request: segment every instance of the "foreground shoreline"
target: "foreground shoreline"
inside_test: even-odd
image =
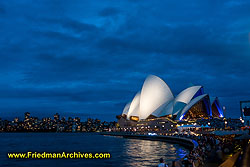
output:
[[[186,148],[190,151],[194,149],[198,146],[198,144],[195,140],[191,139],[189,139],[182,137],[165,136],[155,135],[141,135],[128,133],[120,132],[100,132],[100,135],[115,136],[123,137],[126,138],[141,139],[146,140],[159,141],[166,142],[174,144],[178,144]]]
[[[207,138],[203,138],[203,143],[201,140],[197,140],[189,138],[177,136],[166,136],[159,134],[161,135],[140,134],[124,132],[101,132],[100,135],[117,136],[119,136],[125,138],[129,138],[146,140],[159,141],[177,144],[189,149],[190,153],[185,155],[185,156],[180,159],[176,159],[175,162],[175,166],[180,166],[184,165],[185,161],[193,157],[190,157],[190,154],[194,156],[194,159],[190,165],[195,166],[215,167],[216,166],[228,166],[228,162],[224,160],[222,161],[218,161],[218,150],[215,148],[220,147],[220,145],[211,144],[211,141],[215,142],[215,140],[211,138]],[[243,166],[248,166],[249,158],[249,154],[247,157],[245,153],[245,156],[243,156],[243,163],[241,162],[242,167]],[[206,143],[210,143],[210,149],[207,148]],[[248,148],[245,152],[250,152],[250,144]],[[230,165],[235,164],[236,160],[234,162],[230,162]],[[242,150],[240,154],[243,154]],[[200,155],[204,153],[203,156]],[[206,153],[204,152],[206,150]],[[199,158],[196,157],[199,156]],[[205,159],[203,158],[206,157]]]
[[[101,132],[100,135],[115,136],[126,138],[135,139],[147,140],[156,141],[166,142],[168,143],[177,144],[186,148],[191,152],[192,151],[196,149],[199,145],[195,140],[186,138],[184,137],[165,136],[161,135],[143,135],[130,133],[122,132]],[[186,158],[188,154],[185,155],[185,156],[179,159],[176,159],[175,162],[176,166],[182,166],[182,161]],[[168,164],[171,166],[173,165]]]

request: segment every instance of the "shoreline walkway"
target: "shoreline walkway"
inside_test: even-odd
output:
[[[125,138],[130,138],[148,140],[159,141],[177,144],[181,145],[187,148],[191,152],[201,148],[201,147],[205,147],[203,145],[199,145],[197,141],[193,139],[184,137],[176,136],[172,136],[156,135],[142,134],[127,132],[102,132],[101,135],[115,136],[119,136]],[[198,166],[213,167],[220,166],[222,162],[218,161],[217,152],[215,151],[217,151],[215,147],[213,147],[207,154],[206,158],[199,162],[201,164],[197,164]],[[244,164],[248,164],[249,160],[249,155],[247,154],[245,154],[245,158],[244,156],[245,161]],[[177,164],[179,164],[185,160],[183,159],[188,157],[188,154],[181,159],[177,161],[176,160]],[[246,153],[248,153],[250,152],[250,144],[247,149]],[[224,156],[223,161],[225,161],[225,157]],[[201,144],[200,140],[199,143]]]
[[[120,136],[125,138],[129,138],[142,139],[147,140],[160,141],[167,142],[175,144],[178,144],[183,146],[190,150],[190,151],[198,147],[198,143],[195,140],[186,138],[184,137],[169,136],[157,135],[146,135],[130,133],[118,132],[102,132],[101,135],[116,136]]]

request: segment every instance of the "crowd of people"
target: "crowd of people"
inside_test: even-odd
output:
[[[194,166],[192,167],[204,166],[204,163],[208,157],[209,153],[214,149],[216,145],[217,145],[222,142],[221,141],[210,136],[197,136],[199,137],[193,136],[188,136],[193,139],[194,139],[198,142],[198,146],[196,147],[186,156],[182,162],[183,163],[185,167]],[[222,160],[222,157],[221,158]]]
[[[198,143],[198,145],[191,150],[185,157],[179,160],[174,161],[166,166],[173,167],[200,167],[204,166],[206,162],[211,161],[219,165],[220,164],[224,161],[225,157],[225,155],[227,155],[234,152],[235,150],[236,149],[242,147],[241,142],[231,137],[223,137],[208,135],[197,136],[193,135],[180,135],[180,137],[190,138],[191,139]]]

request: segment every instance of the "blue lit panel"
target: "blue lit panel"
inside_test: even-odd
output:
[[[193,96],[192,100],[193,99],[199,96],[204,94],[204,90],[202,86],[199,90],[200,91],[196,91],[198,92]]]
[[[219,115],[220,117],[224,117],[223,111],[222,110],[218,103],[218,102],[217,98],[214,103],[219,113]]]

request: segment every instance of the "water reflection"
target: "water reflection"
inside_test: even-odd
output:
[[[0,166],[19,167],[25,167],[29,166],[44,167],[56,166],[65,167],[72,166],[76,167],[84,166],[97,167],[102,166],[107,167],[120,166],[118,167],[137,166],[157,166],[160,157],[163,157],[166,161],[171,161],[180,157],[186,153],[185,148],[175,145],[158,141],[153,141],[134,139],[128,139],[109,136],[104,136],[93,133],[0,133]],[[22,159],[18,160],[14,159],[7,159],[7,152],[28,152],[26,151],[41,152],[45,151],[48,152],[71,152],[75,151],[96,153],[95,152],[108,152],[112,155],[110,159]]]
[[[126,151],[124,152],[128,155],[125,156],[129,159],[125,162],[126,166],[155,166],[157,165],[160,158],[164,158],[165,161],[170,163],[172,161],[181,158],[187,154],[187,150],[181,147],[176,145],[158,141],[141,140],[137,139],[127,139],[127,142],[124,143],[124,148]]]

